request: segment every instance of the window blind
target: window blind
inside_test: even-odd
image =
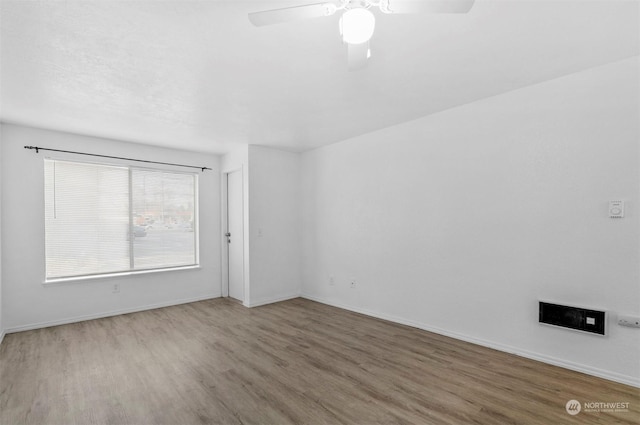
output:
[[[142,169],[128,167],[45,159],[45,222],[46,278],[50,279],[192,265],[197,264],[196,211],[197,197],[197,178],[195,174]]]

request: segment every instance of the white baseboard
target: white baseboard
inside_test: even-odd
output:
[[[296,292],[296,293],[279,296],[260,299],[243,303],[247,307],[251,308],[274,303],[288,300],[300,297],[300,294]]]
[[[300,297],[321,303],[373,317],[409,326],[467,342],[501,351],[560,367],[620,383],[640,388],[640,379],[586,365],[580,364],[534,352],[458,333],[449,331],[410,320],[347,305],[331,301],[318,297],[305,294],[301,294]]]
[[[200,301],[210,299],[219,298],[221,294],[212,294],[203,296],[174,300],[166,302],[135,307],[88,315],[78,316],[57,320],[36,323],[12,327],[5,330],[6,333],[13,333],[67,324],[113,316],[138,312],[177,305]]]

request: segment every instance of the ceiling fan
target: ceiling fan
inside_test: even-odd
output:
[[[340,31],[343,41],[347,45],[348,61],[349,70],[355,70],[364,67],[371,54],[369,42],[375,27],[375,17],[370,9],[377,7],[383,14],[434,13],[467,13],[473,5],[475,0],[336,0],[332,2],[320,3],[249,13],[248,17],[251,23],[256,26],[262,26],[306,19],[330,16],[340,11],[342,15],[340,19]]]

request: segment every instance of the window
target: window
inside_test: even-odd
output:
[[[197,175],[193,174],[117,166],[45,159],[45,223],[46,279],[50,279],[197,265]]]

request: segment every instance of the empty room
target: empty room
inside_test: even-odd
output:
[[[318,3],[302,0],[0,0],[0,425],[392,424],[439,425],[492,424],[639,424],[640,418],[640,0],[332,0]]]

